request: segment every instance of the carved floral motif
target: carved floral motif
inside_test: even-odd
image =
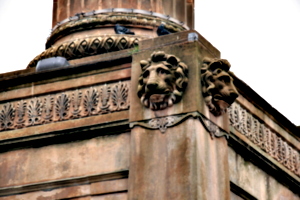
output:
[[[73,118],[79,118],[80,116],[80,107],[82,95],[81,91],[77,89],[77,90],[74,91],[72,95],[72,105],[73,109],[72,114]]]
[[[109,101],[111,92],[111,88],[106,84],[103,86],[102,86],[100,90],[101,104],[100,108],[102,113],[104,113],[108,112],[110,106]]]
[[[227,60],[223,59],[218,59],[204,58],[203,63],[201,70],[201,75],[202,93],[206,104],[211,112],[216,116],[218,116],[225,112],[227,108],[231,105],[238,96],[238,93],[233,83],[233,79],[228,72],[230,68],[230,64]]]
[[[267,153],[280,163],[300,177],[300,155],[298,151],[287,143],[282,137],[278,135],[248,112],[242,106],[237,103],[233,103],[229,109],[230,124],[238,131],[247,137],[251,141],[258,146]]]
[[[37,125],[42,123],[42,103],[39,98],[37,98],[35,97],[29,101],[28,110],[28,121],[29,125]]]
[[[113,105],[114,106],[116,110],[120,110],[128,108],[129,105],[127,104],[128,94],[128,89],[127,84],[119,83],[121,84],[116,85],[113,87],[111,96]]]
[[[46,123],[48,123],[52,121],[52,117],[53,117],[52,113],[53,107],[54,99],[51,95],[47,95],[44,99],[44,114],[45,112],[44,119]]]
[[[15,117],[15,110],[12,104],[10,103],[6,103],[3,107],[0,113],[0,130],[4,130],[11,129],[14,127],[13,121]]]
[[[55,107],[56,115],[58,121],[64,120],[69,118],[68,113],[69,115],[70,104],[70,100],[68,95],[64,93],[61,94],[57,96]]]
[[[188,78],[188,67],[176,56],[167,54],[162,51],[152,53],[151,58],[147,60],[143,60],[140,62],[142,70],[142,72],[139,78],[138,88],[138,92],[137,94],[141,101],[144,106],[153,110],[161,110],[171,106],[175,103],[180,101],[185,90],[187,86]]]
[[[62,121],[77,118],[79,118],[107,113],[129,109],[129,89],[128,82],[120,82],[85,88],[77,89],[60,93],[25,99],[0,105],[0,131],[4,131],[14,129],[18,129],[43,124],[54,123],[58,121]],[[101,95],[101,104],[99,99]],[[112,92],[110,88],[113,88]]]
[[[175,121],[175,119],[178,117],[174,116],[169,116],[165,117],[152,119],[149,121],[149,124],[151,128],[158,129],[162,132],[164,133],[166,131],[167,127],[174,125]]]
[[[25,126],[25,119],[24,117],[26,113],[26,105],[27,105],[26,101],[20,100],[22,101],[18,102],[16,112],[17,117],[16,124],[16,128],[21,128]]]
[[[97,107],[99,100],[99,96],[98,91],[94,88],[92,87],[88,90],[87,90],[84,96],[83,104],[84,106],[84,110],[87,116],[93,115],[93,114],[97,113]]]

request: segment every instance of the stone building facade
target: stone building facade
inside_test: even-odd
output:
[[[193,0],[53,0],[53,30],[46,43],[46,50],[31,61],[26,69],[0,75],[0,200],[42,199],[111,200],[175,199],[226,200],[300,200],[300,130],[230,71],[230,63],[221,57],[217,49],[193,29]],[[68,65],[60,66],[55,64],[55,57],[66,58]],[[166,35],[159,34],[161,28]],[[48,65],[41,64],[48,59]]]

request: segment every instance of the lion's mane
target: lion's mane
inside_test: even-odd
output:
[[[222,114],[222,113],[226,112],[227,107],[231,105],[236,98],[238,97],[238,93],[233,83],[233,79],[228,73],[231,66],[229,62],[224,59],[208,58],[204,58],[203,63],[201,70],[202,93],[207,106],[212,113],[217,116]]]
[[[157,110],[167,108],[165,107],[171,106],[175,103],[179,102],[181,100],[183,93],[187,86],[188,80],[188,67],[184,63],[180,61],[180,59],[173,55],[167,54],[161,50],[157,52],[153,52],[148,60],[144,60],[140,61],[141,69],[142,67],[142,72],[139,78],[137,94],[141,101],[144,106],[149,107],[153,110]],[[143,76],[143,72],[152,65],[157,63],[161,63],[167,67],[172,76],[172,80],[171,83],[173,88],[170,95],[168,95],[168,98],[161,102],[152,102],[150,96],[156,92],[150,90],[150,91],[146,89],[147,85],[147,81],[146,83]]]

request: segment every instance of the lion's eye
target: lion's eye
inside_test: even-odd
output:
[[[215,70],[214,73],[217,74],[221,73],[223,71],[219,68]]]
[[[170,74],[170,72],[169,71],[162,68],[158,68],[157,71],[158,74]]]
[[[222,76],[218,78],[220,79],[219,80],[223,81],[225,83],[229,83],[230,81],[230,77],[228,76]]]
[[[143,78],[147,78],[149,75],[149,71],[145,71],[143,74]]]

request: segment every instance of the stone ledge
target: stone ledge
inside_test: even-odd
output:
[[[113,173],[98,174],[86,176],[70,178],[62,179],[61,180],[49,181],[38,183],[29,184],[16,186],[6,187],[0,188],[0,197],[12,195],[15,195],[37,191],[49,191],[61,188],[76,186],[81,185],[92,184],[91,186],[94,191],[94,194],[102,194],[110,192],[122,191],[126,191],[127,189],[127,184],[125,183],[120,186],[122,187],[116,188],[111,188],[111,191],[99,188],[95,188],[104,181],[117,180],[123,180],[127,181],[128,176],[129,172],[128,170],[122,170],[124,171],[111,172]],[[89,195],[93,194],[93,192],[87,194],[89,194]]]

